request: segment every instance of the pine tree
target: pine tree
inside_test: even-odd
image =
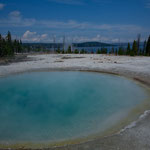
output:
[[[99,54],[101,54],[101,52],[99,48],[96,53]]]
[[[114,54],[115,52],[114,47],[112,47],[112,49],[111,53]]]
[[[124,53],[122,47],[119,47],[118,54],[119,55],[123,55]]]
[[[146,47],[146,55],[149,56],[150,56],[150,36],[149,36]]]
[[[131,52],[135,54],[133,55],[137,55],[138,53],[137,42],[134,40],[133,44],[132,49],[133,52]]]
[[[131,48],[130,47],[130,43],[128,43],[127,52],[126,50],[126,55],[130,55]]]
[[[85,50],[83,48],[80,52],[80,54],[84,54],[85,52]]]
[[[6,40],[10,45],[12,41],[11,37],[11,34],[8,30],[8,33],[6,37]]]
[[[115,52],[116,57],[118,54],[118,49],[116,47]]]
[[[75,49],[74,53],[77,54],[79,53],[78,49]]]
[[[107,54],[107,48],[101,48],[101,53],[103,54]]]
[[[18,51],[18,44],[16,38],[13,43],[14,51],[16,54]]]
[[[2,57],[2,49],[3,51],[2,46],[2,35],[0,33],[0,57]]]
[[[60,53],[60,47],[58,45],[57,53]]]
[[[5,39],[3,37],[2,42],[2,57],[7,56],[8,56],[7,50],[8,52],[7,47],[7,43]]]
[[[71,46],[69,46],[67,52],[67,53],[71,54]]]
[[[65,52],[63,48],[62,53],[63,55]]]
[[[146,49],[147,41],[145,39],[143,47],[143,55],[146,55]]]
[[[139,54],[141,57],[143,55],[143,51],[140,47]]]
[[[8,33],[6,37],[4,39],[0,33],[0,57],[11,56],[15,55],[13,54],[15,53],[19,53],[23,51],[22,41],[20,40],[12,40],[11,35],[11,34],[8,30]]]
[[[12,56],[14,54],[14,50],[12,42],[11,34],[8,30],[8,33],[6,37],[6,48],[7,54],[8,56]]]
[[[140,46],[141,34],[138,34],[137,37],[137,55],[140,51]]]

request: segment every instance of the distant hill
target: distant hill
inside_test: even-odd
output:
[[[58,47],[63,47],[63,44],[61,43],[23,43],[24,47],[25,46],[40,47],[49,48]]]
[[[59,48],[57,47],[62,48],[63,47],[63,43],[23,43],[24,46],[28,46],[36,48],[42,48],[40,47],[44,48],[48,48],[46,49],[53,48]],[[73,43],[73,46],[76,47],[109,47],[110,46],[111,47],[116,45],[114,44],[115,45],[106,43],[98,42],[84,42],[82,43]],[[69,45],[68,43],[67,45]]]
[[[76,47],[102,47],[111,46],[115,46],[113,44],[109,44],[100,42],[85,42],[81,43],[73,43],[73,46]]]

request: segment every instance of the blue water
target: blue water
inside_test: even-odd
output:
[[[101,50],[102,48],[106,48],[107,49],[107,53],[112,52],[112,48],[113,48],[115,52],[117,50],[118,51],[120,47],[124,50],[126,50],[128,46],[128,43],[123,43],[125,44],[114,44],[114,46],[110,46],[98,47],[73,47],[74,50],[77,49],[80,51],[84,49],[86,51],[90,53],[91,52],[97,53],[96,52],[98,51],[96,50]],[[141,43],[140,48],[141,49],[143,50],[143,43]],[[132,49],[132,42],[130,45]]]
[[[143,89],[132,81],[126,79],[121,77],[110,75],[96,73],[80,72],[37,72],[33,73],[28,73],[2,78],[0,78],[0,142],[26,142],[51,141],[49,142],[64,140],[86,136],[103,131],[109,128],[120,120],[124,118],[131,109],[142,102],[143,100],[147,98],[147,95]]]

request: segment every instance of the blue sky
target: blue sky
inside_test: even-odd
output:
[[[56,37],[57,42],[61,42],[64,35],[65,35],[68,42],[72,41],[77,42],[90,41],[113,42],[128,42],[136,39],[138,33],[142,34],[141,35],[143,41],[149,36],[150,32],[150,0],[0,0],[0,33],[4,36],[8,30],[12,33],[13,37],[21,38],[25,42],[52,42],[53,37]]]

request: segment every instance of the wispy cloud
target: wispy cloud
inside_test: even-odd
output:
[[[150,8],[150,0],[147,0],[145,6],[146,8]]]
[[[93,30],[102,31],[100,30],[107,31],[112,31],[112,30],[116,32],[121,31],[130,31],[134,32],[134,31],[138,32],[142,30],[142,27],[135,25],[129,25],[113,24],[115,25],[109,24],[99,24],[88,22],[79,22],[72,20],[64,21],[46,20],[38,20],[31,18],[26,18],[22,17],[21,12],[17,11],[12,11],[14,12],[10,12],[8,18],[0,20],[0,27],[20,27],[36,27],[40,28],[55,29],[64,29],[79,30],[83,31],[84,30]]]
[[[84,1],[82,0],[48,0],[51,2],[60,3],[61,4],[74,5],[83,5],[84,3]]]
[[[20,17],[21,17],[21,12],[19,11],[13,11],[9,13],[10,18],[11,17],[16,17],[14,18],[18,17],[17,18]]]
[[[0,27],[27,27],[31,26],[30,27],[35,24],[36,20],[34,19],[27,18],[23,18],[20,11],[13,11],[9,13],[8,18],[2,19],[0,19]]]
[[[1,3],[0,4],[0,10],[2,10],[5,6],[5,4]]]
[[[113,42],[117,41],[121,37],[127,38],[125,39],[129,41],[131,37],[136,36],[137,32],[145,35],[150,32],[150,28],[144,28],[144,27],[132,24],[101,24],[89,22],[80,22],[73,20],[64,21],[46,20],[39,20],[32,18],[24,18],[19,11],[14,11],[9,13],[8,18],[2,19],[0,19],[0,27],[7,28],[13,27],[17,29],[21,28],[26,30],[22,37],[23,41],[28,42],[50,42],[52,38],[48,35],[52,34],[56,34],[58,36],[67,33],[67,36],[71,38],[70,39],[74,38],[77,42],[84,41],[101,41],[99,40],[105,41],[109,41]],[[29,31],[34,28],[37,31]],[[41,30],[40,34],[36,32]],[[59,38],[58,41],[61,41],[61,38]]]
[[[147,3],[146,7],[149,8],[150,8],[150,2],[148,3]]]
[[[38,20],[30,18],[25,18],[21,17],[20,13],[18,12],[15,12],[11,13],[10,17],[6,19],[1,19],[0,22],[0,27],[20,27],[33,27],[42,28],[53,29],[58,30],[56,29],[63,30],[73,30],[77,31],[78,30],[83,31],[87,30],[92,31],[96,30],[100,32],[101,31],[105,31],[110,32],[108,31],[121,32],[121,31],[128,32],[135,32],[139,33],[140,31],[144,30],[143,28],[137,25],[132,25],[128,24],[122,25],[124,24],[113,24],[115,25],[109,24],[97,24],[89,22],[78,22],[73,20],[65,21],[44,20]]]
[[[83,5],[87,3],[89,1],[86,0],[48,0],[48,1],[57,3],[61,4],[74,5]],[[112,2],[112,0],[90,0],[90,2],[94,3],[103,4],[108,4]]]

